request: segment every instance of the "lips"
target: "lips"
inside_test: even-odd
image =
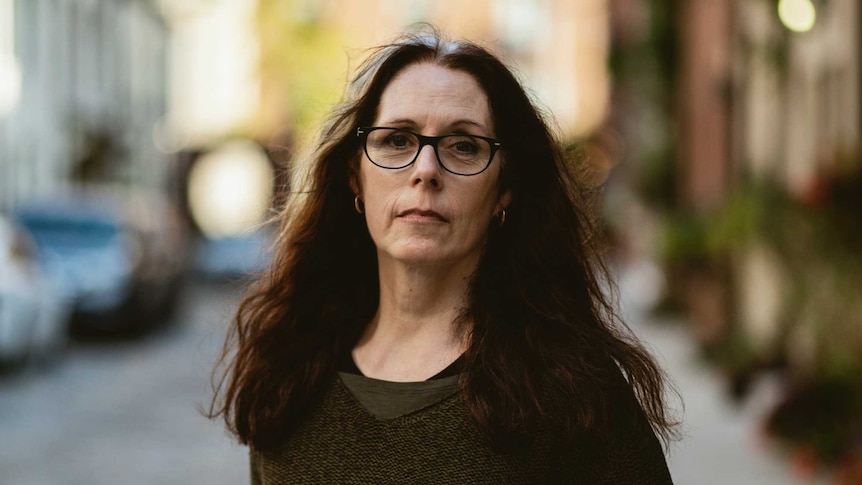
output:
[[[448,220],[440,214],[434,211],[430,210],[413,209],[409,209],[398,213],[397,217],[402,218],[410,218],[410,217],[435,219],[442,222],[448,222]]]

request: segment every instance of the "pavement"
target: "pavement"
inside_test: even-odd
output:
[[[648,348],[666,372],[680,398],[671,401],[681,423],[681,440],[672,444],[666,459],[675,484],[722,485],[817,485],[831,483],[828,476],[794,469],[790,457],[768,440],[761,430],[764,418],[781,397],[782,389],[777,375],[766,375],[755,381],[749,394],[742,402],[735,402],[729,397],[727,381],[715,368],[709,367],[701,357],[695,339],[690,335],[685,320],[678,318],[660,318],[652,316],[650,310],[661,296],[663,283],[662,272],[649,260],[640,260],[622,267],[616,275],[622,316],[631,329]]]
[[[247,451],[230,440],[220,423],[208,420],[197,409],[209,403],[209,374],[221,344],[229,317],[238,300],[237,288],[216,285],[190,288],[176,325],[139,341],[80,344],[72,347],[66,356],[52,368],[0,379],[0,483],[9,485],[206,484],[235,484],[248,482]]]
[[[672,444],[668,456],[668,464],[675,483],[706,485],[771,485],[828,484],[826,476],[809,476],[793,469],[788,458],[760,432],[763,418],[780,396],[781,389],[777,380],[768,375],[757,382],[751,394],[741,403],[734,403],[729,397],[725,382],[720,375],[700,361],[693,341],[679,322],[652,322],[632,323],[636,332],[658,358],[669,375],[682,399],[682,406],[677,399],[675,407],[682,420],[682,440]]]
[[[5,485],[200,484],[248,484],[247,451],[228,437],[221,422],[205,419],[197,408],[209,404],[209,376],[228,322],[239,297],[237,286],[209,284],[189,287],[175,326],[135,342],[76,344],[55,367],[0,378],[0,483]],[[792,470],[786,459],[759,436],[759,420],[778,395],[778,384],[767,379],[760,382],[752,396],[739,407],[726,398],[722,378],[698,362],[696,349],[682,324],[658,324],[629,304],[627,311],[632,328],[657,356],[676,385],[684,401],[683,440],[672,445],[667,461],[676,484],[789,485],[826,482],[826,477],[803,477]]]

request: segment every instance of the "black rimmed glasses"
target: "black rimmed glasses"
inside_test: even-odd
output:
[[[440,136],[425,136],[405,129],[386,127],[357,127],[357,135],[361,140],[366,155],[373,164],[385,169],[397,169],[404,168],[414,163],[423,147],[430,144],[434,149],[437,160],[443,169],[453,174],[465,176],[477,175],[489,167],[496,153],[502,146],[501,142],[495,139],[476,135],[460,134],[451,134]]]

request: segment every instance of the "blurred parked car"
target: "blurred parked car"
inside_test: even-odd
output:
[[[72,303],[74,311],[72,326],[75,333],[112,333],[141,330],[166,318],[177,297],[185,263],[182,235],[173,232],[170,222],[173,218],[158,198],[134,194],[128,190],[92,189],[71,189],[51,198],[18,205],[14,214],[17,220],[31,232],[38,248],[39,262],[47,278],[57,285],[62,296]]]
[[[58,290],[62,298],[70,302],[75,312],[74,324],[100,330],[112,330],[122,325],[123,314],[131,300],[133,285],[133,270],[136,264],[136,250],[133,240],[123,225],[119,208],[112,198],[80,194],[66,195],[21,205],[15,211],[14,216],[34,237],[38,250],[38,259],[44,274]]]
[[[164,322],[170,319],[182,295],[182,291],[191,266],[190,231],[179,209],[165,197],[149,192],[137,192],[129,197],[127,205],[127,218],[128,224],[138,244],[138,264],[134,272],[135,279],[134,306],[139,317],[152,322]]]
[[[219,238],[209,238],[203,237],[199,240],[195,262],[195,271],[204,278],[220,280],[240,280],[261,272],[265,269],[272,257],[270,248],[274,236],[271,228],[262,228],[250,233],[238,236]]]
[[[46,362],[56,357],[65,346],[67,338],[67,325],[70,309],[69,305],[57,295],[55,289],[43,278],[36,260],[35,245],[29,235],[6,219],[0,217],[0,364],[19,364],[27,361]]]

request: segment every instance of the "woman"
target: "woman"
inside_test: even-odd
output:
[[[299,184],[283,213],[273,265],[242,302],[224,353],[232,358],[210,414],[223,416],[230,430],[251,449],[253,483],[671,483],[657,435],[667,439],[673,434],[663,399],[664,381],[660,369],[617,321],[601,286],[606,273],[596,254],[584,194],[548,128],[511,72],[494,55],[469,42],[447,42],[434,32],[406,37],[373,53],[350,86],[346,102],[332,113],[311,156],[297,162]]]

